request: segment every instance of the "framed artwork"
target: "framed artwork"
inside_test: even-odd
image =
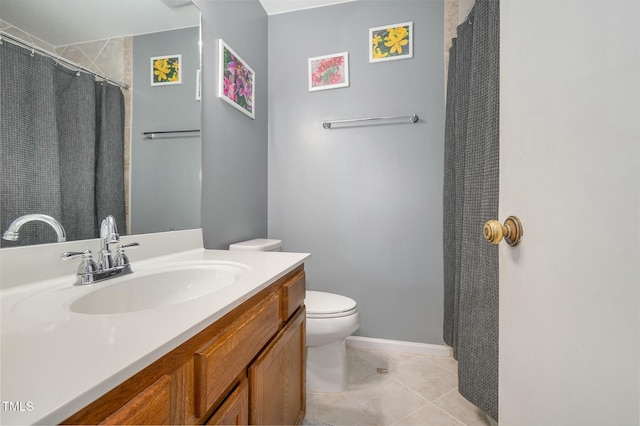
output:
[[[308,59],[309,85],[309,91],[313,91],[340,88],[349,86],[348,51],[339,53],[311,58]]]
[[[177,84],[182,84],[182,76],[181,61],[182,57],[179,53],[175,55],[168,55],[152,57],[150,59],[151,66],[150,67],[151,86],[159,86]]]
[[[221,39],[219,41],[219,79],[218,96],[224,101],[251,118],[255,120],[255,72],[243,59]]]
[[[413,22],[401,23],[383,26],[369,29],[369,63],[412,58],[413,56]]]

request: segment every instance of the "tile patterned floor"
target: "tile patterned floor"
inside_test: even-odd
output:
[[[347,352],[351,378],[351,384],[344,393],[307,393],[307,403],[306,418],[311,424],[350,425],[410,425],[433,426],[489,426],[488,422],[482,413],[459,394],[457,388],[457,362],[450,358],[348,348]],[[377,369],[387,369],[381,373]]]

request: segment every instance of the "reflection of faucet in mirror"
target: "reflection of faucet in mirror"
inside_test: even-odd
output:
[[[52,227],[56,233],[57,237],[57,242],[66,242],[66,234],[62,225],[57,220],[50,216],[42,214],[28,214],[20,217],[13,221],[3,235],[2,238],[9,241],[17,241],[19,237],[19,229],[25,224],[32,221],[40,221],[46,223]]]

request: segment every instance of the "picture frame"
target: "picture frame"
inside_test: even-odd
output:
[[[255,72],[230,46],[221,39],[219,41],[219,74],[218,97],[236,109],[255,120],[255,80],[256,76]]]
[[[368,47],[369,51],[369,62],[372,63],[413,58],[413,22],[402,23],[387,25],[369,29]]]
[[[173,54],[151,57],[150,60],[150,82],[151,86],[161,86],[178,84],[182,83],[182,54]]]
[[[348,52],[342,52],[315,57],[308,59],[308,77],[309,91],[314,91],[341,88],[349,86],[349,69]]]

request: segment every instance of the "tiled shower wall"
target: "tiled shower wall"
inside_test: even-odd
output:
[[[124,164],[125,168],[125,208],[127,220],[127,230],[130,229],[130,163],[132,118],[131,114],[132,90],[132,36],[94,41],[60,47],[56,47],[25,32],[4,21],[0,21],[0,30],[15,36],[36,46],[54,53],[97,73],[104,75],[115,81],[123,82],[129,86],[129,90],[123,90],[125,105],[125,133],[124,138],[125,146],[124,150],[125,154]]]
[[[446,82],[448,74],[449,54],[449,50],[452,44],[452,39],[457,36],[456,31],[457,26],[464,21],[474,4],[476,0],[445,0],[444,32],[445,30],[444,39],[445,44],[444,48],[445,84],[445,94],[446,92]]]

